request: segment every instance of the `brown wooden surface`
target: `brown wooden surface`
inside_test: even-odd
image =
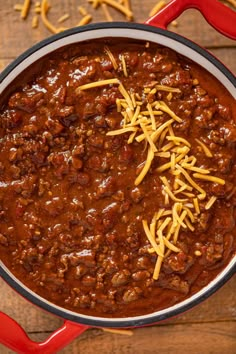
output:
[[[236,280],[234,276],[226,285],[210,298],[200,305],[188,312],[178,317],[148,328],[135,329],[131,337],[107,333],[97,329],[90,329],[60,352],[64,354],[70,353],[131,354],[173,353],[230,354],[236,353]],[[27,21],[21,21],[19,12],[13,11],[13,6],[17,1],[7,0],[0,0],[0,71],[18,55],[33,44],[51,34],[40,22],[38,29],[31,30],[31,22],[33,14],[33,6]],[[63,322],[59,319],[37,308],[22,298],[0,279],[0,310],[5,312],[19,322],[33,340],[39,341],[43,340]],[[191,39],[210,50],[217,57],[235,74],[236,70],[236,43],[224,37],[211,28],[197,11],[188,9],[178,20],[178,27],[169,26],[169,28]],[[62,26],[72,26],[80,21],[80,16],[77,10],[77,5],[84,5],[88,11],[93,13],[93,22],[104,21],[102,10],[91,11],[91,6],[86,1],[72,0],[59,1],[50,0],[52,6],[49,15],[54,24],[61,15],[68,12],[71,16]],[[136,22],[143,22],[148,16],[149,11],[157,0],[131,0]],[[114,11],[110,11],[115,20],[124,20],[122,16]],[[7,354],[13,352],[0,345],[0,354]]]

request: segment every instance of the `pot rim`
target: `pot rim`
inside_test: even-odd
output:
[[[0,94],[5,90],[15,77],[35,61],[35,60],[27,64],[27,60],[35,56],[37,60],[49,53],[70,43],[59,44],[66,38],[72,38],[78,35],[77,41],[73,41],[73,43],[92,39],[112,37],[123,37],[144,40],[161,44],[171,48],[172,46],[157,42],[157,38],[162,38],[177,44],[179,48],[172,48],[176,51],[186,56],[187,55],[180,50],[184,48],[191,51],[196,55],[196,59],[203,58],[203,63],[209,62],[210,67],[215,68],[218,76],[223,77],[227,81],[223,83],[232,95],[236,98],[236,78],[221,62],[210,53],[190,40],[178,34],[159,28],[143,24],[120,22],[114,22],[110,23],[103,23],[93,24],[82,27],[73,28],[45,39],[28,49],[11,63],[0,75]],[[185,300],[175,305],[163,310],[144,315],[121,318],[112,318],[83,315],[63,308],[53,304],[32,291],[17,279],[0,260],[0,276],[19,293],[36,305],[56,315],[68,320],[86,325],[118,328],[119,327],[130,327],[147,325],[161,321],[177,315],[188,310],[201,302],[207,298],[226,283],[236,272],[236,256],[234,256],[229,263],[214,280],[198,292]],[[139,32],[148,33],[151,38],[138,38],[134,37],[134,32]],[[54,43],[55,47],[37,57],[37,53],[42,52]],[[84,36],[82,35],[89,32],[89,38],[82,39],[78,36]],[[101,33],[101,37],[92,35],[97,31]],[[108,30],[117,30],[116,34],[112,34]],[[23,66],[23,67],[17,74],[17,68]],[[10,77],[10,82],[6,81]],[[102,34],[105,30],[107,32]],[[153,40],[154,36],[156,40]],[[24,67],[26,61],[26,67]],[[11,78],[13,73],[13,79]]]
[[[224,77],[228,79],[231,84],[231,88],[233,92],[236,87],[236,77],[226,66],[209,51],[187,38],[174,32],[164,29],[145,24],[124,22],[114,22],[110,23],[104,22],[92,24],[84,26],[71,28],[62,32],[53,35],[35,44],[21,54],[14,60],[0,73],[0,94],[4,91],[6,87],[1,88],[1,86],[5,79],[23,62],[29,57],[51,44],[72,36],[96,30],[112,29],[116,29],[120,30],[125,29],[129,31],[129,33],[133,30],[139,30],[160,35],[177,42],[197,53],[205,59],[220,71]],[[115,37],[121,37],[121,36],[114,35],[110,36],[108,32],[106,36],[98,37],[96,38]],[[132,38],[132,35],[127,35],[127,33],[122,33],[122,37],[130,38]],[[54,48],[51,52],[64,46],[59,46]],[[175,51],[181,53],[178,48],[174,48]],[[50,52],[47,52],[38,58],[40,58]],[[236,98],[236,89],[233,95]],[[93,36],[88,39],[93,39]],[[210,72],[214,75],[216,73]],[[30,62],[27,67],[31,64]],[[22,69],[19,73],[23,71]],[[199,64],[202,64],[195,61]]]
[[[154,324],[159,322],[176,316],[189,310],[204,301],[222,287],[232,276],[236,274],[236,256],[234,256],[231,261],[223,271],[206,286],[198,292],[177,304],[159,311],[142,315],[122,318],[115,318],[92,316],[85,315],[71,311],[56,305],[43,298],[31,290],[15,277],[7,268],[0,260],[0,276],[17,292],[36,306],[66,320],[72,321],[77,323],[94,327],[122,328],[139,327]]]

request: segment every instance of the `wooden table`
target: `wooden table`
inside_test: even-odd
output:
[[[214,295],[196,308],[178,317],[148,328],[134,329],[132,337],[107,333],[97,329],[89,329],[60,353],[83,353],[90,354],[97,352],[101,354],[134,354],[172,353],[231,354],[236,353],[236,279],[235,277]],[[12,10],[16,1],[10,0],[0,0],[0,70],[26,49],[40,40],[51,34],[43,25],[40,19],[38,29],[31,29],[31,22],[33,15],[34,6],[32,6],[29,16],[25,22],[20,19],[20,13]],[[50,314],[46,313],[32,305],[22,298],[0,279],[0,309],[18,321],[28,333],[33,340],[39,341],[43,340],[63,322]],[[235,74],[236,70],[236,43],[220,35],[207,24],[199,12],[193,10],[188,10],[179,18],[177,27],[170,26],[170,29],[184,35],[210,50],[216,56]],[[61,15],[68,13],[72,16],[62,26],[71,26],[77,23],[81,17],[77,10],[77,5],[84,5],[93,15],[93,22],[105,20],[101,9],[91,11],[92,6],[85,1],[68,0],[62,1],[50,0],[52,6],[49,15],[54,24]],[[157,0],[132,0],[132,6],[136,22],[142,22],[147,18],[149,11]],[[115,11],[110,11],[115,20],[124,20],[122,16]],[[13,353],[0,345],[0,354]]]

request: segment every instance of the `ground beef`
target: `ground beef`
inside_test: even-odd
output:
[[[236,134],[235,101],[211,75],[195,64],[171,50],[152,43],[123,39],[118,42],[108,39],[68,46],[42,59],[40,72],[36,72],[34,67],[30,68],[32,79],[26,82],[24,76],[17,79],[16,88],[0,106],[0,258],[17,277],[39,295],[58,305],[83,314],[113,317],[121,317],[138,315],[162,309],[181,301],[199,290],[214,278],[230,260],[236,249],[235,213],[236,153]],[[96,81],[118,78],[140,107],[158,100],[167,104],[183,121],[172,123],[176,133],[190,142],[192,150],[202,168],[208,169],[227,181],[225,185],[205,183],[204,187],[209,197],[216,196],[218,200],[210,210],[205,210],[205,205],[199,201],[201,211],[193,231],[182,228],[176,245],[180,251],[165,255],[159,278],[154,281],[153,274],[157,257],[152,251],[142,226],[143,218],[151,222],[154,212],[167,207],[163,200],[163,191],[156,168],[166,162],[165,157],[155,157],[150,171],[139,186],[133,183],[145,164],[148,143],[127,142],[129,134],[107,136],[108,131],[122,128],[123,116],[117,109],[117,99],[127,108],[117,85],[109,85],[83,91],[77,87]],[[207,158],[200,146],[195,142],[198,137],[213,153],[213,158]],[[181,90],[172,94],[163,90],[152,91],[157,85],[165,85]],[[104,44],[109,47],[119,65],[116,71],[111,60],[104,50]],[[158,126],[170,118],[165,111],[156,118]],[[122,54],[125,60],[128,76],[124,75],[121,59]],[[174,175],[163,173],[170,182]]]

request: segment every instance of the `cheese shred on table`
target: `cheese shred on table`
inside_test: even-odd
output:
[[[26,19],[28,15],[31,3],[31,0],[25,0],[21,11],[21,17],[22,19]]]
[[[109,5],[120,12],[124,15],[130,20],[134,19],[133,18],[133,14],[131,10],[127,7],[119,3],[114,0],[102,0],[101,2],[105,3],[105,4]]]
[[[60,17],[57,21],[59,23],[61,23],[67,20],[68,18],[69,20],[70,15],[67,13],[61,16]]]
[[[58,33],[58,31],[57,27],[56,27],[48,20],[47,15],[48,8],[48,4],[47,0],[42,0],[41,10],[41,14],[42,22],[44,23],[45,27],[46,27],[53,33]]]
[[[127,141],[129,145],[134,142],[148,146],[146,159],[140,172],[134,181],[135,186],[140,185],[152,169],[153,160],[157,163],[163,159],[168,161],[163,164],[159,163],[155,171],[159,176],[161,182],[165,208],[155,212],[150,223],[145,218],[141,221],[146,236],[150,243],[149,253],[156,254],[156,263],[153,273],[153,279],[158,280],[162,264],[172,252],[180,253],[182,248],[178,246],[178,238],[182,229],[193,233],[202,211],[210,209],[218,201],[216,196],[208,197],[204,187],[204,183],[213,183],[224,185],[225,181],[219,177],[211,175],[210,170],[197,166],[197,157],[191,154],[192,147],[187,137],[175,135],[175,126],[182,122],[181,118],[163,101],[153,99],[158,91],[171,92],[173,96],[181,91],[176,88],[158,85],[152,88],[144,88],[141,96],[146,98],[138,105],[140,95],[131,92],[116,78],[84,84],[77,88],[76,91],[92,89],[106,85],[118,85],[119,90],[123,97],[116,100],[117,110],[122,116],[120,129],[109,131],[106,135],[111,136],[123,134],[128,134]],[[201,150],[208,158],[212,158],[212,153],[202,141],[195,139]],[[124,58],[121,57],[124,74],[126,73]],[[114,65],[115,61],[111,59],[112,54],[106,48],[107,53]],[[149,94],[152,93],[152,102],[147,101]],[[168,179],[171,174],[174,178]],[[165,112],[165,118],[162,117]]]
[[[106,328],[102,328],[103,331],[106,332],[114,334],[118,334],[123,335],[132,336],[134,334],[132,330],[124,329],[125,330],[121,329]]]
[[[78,6],[78,10],[81,15],[84,16],[88,14],[87,10],[82,6]]]
[[[38,19],[38,15],[37,14],[33,16],[32,21],[32,28],[37,28],[38,26],[38,21],[39,23]]]
[[[102,3],[101,6],[105,17],[108,22],[112,22],[113,20],[113,19],[108,9],[108,7],[106,3]]]
[[[92,16],[90,14],[86,14],[86,15],[82,17],[82,18],[77,25],[78,26],[82,26],[87,24],[91,22],[92,20]]]
[[[161,10],[166,4],[167,3],[163,0],[160,0],[160,1],[156,3],[152,9],[150,10],[149,15],[151,17],[153,16]]]

